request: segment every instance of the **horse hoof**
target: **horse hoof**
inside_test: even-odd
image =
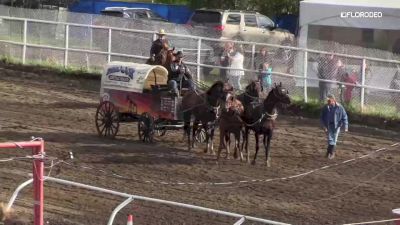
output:
[[[271,163],[268,161],[267,160],[266,165],[267,167],[271,167]]]
[[[254,165],[256,164],[256,161],[254,159],[251,164]]]

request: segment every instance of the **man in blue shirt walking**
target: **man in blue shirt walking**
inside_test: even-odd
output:
[[[321,115],[321,124],[324,130],[327,134],[328,142],[327,152],[326,156],[330,159],[333,159],[335,155],[335,148],[340,131],[341,127],[344,127],[346,133],[348,130],[348,117],[344,107],[337,103],[333,94],[329,94],[327,98],[327,104],[323,107]]]

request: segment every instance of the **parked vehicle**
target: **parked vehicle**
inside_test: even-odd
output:
[[[168,21],[155,12],[147,8],[137,8],[117,7],[108,7],[101,11],[102,16],[103,15],[134,19],[151,20],[167,22]]]
[[[268,17],[257,12],[225,10],[199,9],[194,12],[189,21],[188,24],[195,28],[197,36],[199,35],[216,38],[254,42],[277,44],[283,43],[288,40],[293,41],[294,39],[294,35],[283,29],[279,29],[275,23]]]
[[[193,35],[203,36],[225,40],[231,40],[253,42],[273,44],[288,46],[293,46],[295,38],[293,34],[286,30],[278,28],[278,26],[268,17],[257,12],[228,10],[200,9],[195,11],[189,20],[188,25],[193,28]],[[293,61],[293,54],[292,50],[281,48],[274,48],[269,51],[276,57],[280,63],[289,64]],[[252,49],[250,45],[245,45],[243,48],[245,52],[245,68],[252,68],[251,60]],[[219,42],[221,44],[213,46],[215,55],[220,55],[223,50],[223,42]],[[255,51],[258,52],[262,45],[257,45]]]

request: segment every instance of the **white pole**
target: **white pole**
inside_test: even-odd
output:
[[[111,50],[112,46],[112,28],[109,28],[108,31],[108,63],[111,62],[111,56],[112,48]]]
[[[200,68],[201,60],[201,43],[202,39],[200,38],[198,39],[197,54],[197,80],[200,81],[200,70],[201,66]]]
[[[14,192],[8,203],[7,208],[7,210],[10,210],[12,207],[20,191],[27,186],[33,182],[33,178],[31,179],[30,179],[26,181],[19,185],[15,191]]]
[[[234,225],[240,225],[244,223],[246,218],[244,217],[241,218],[241,219],[234,223]]]
[[[308,51],[306,51],[308,50],[304,51],[304,62],[303,66],[304,72],[303,70],[304,80],[304,100],[306,104],[308,101],[308,88],[307,81],[308,65]]]
[[[26,61],[26,57],[27,41],[27,21],[25,18],[23,28],[23,43],[22,58],[22,62],[24,65]]]
[[[362,63],[361,80],[361,101],[360,105],[361,109],[361,112],[364,112],[365,96],[365,87],[364,89],[365,82],[365,78],[366,64],[366,60],[367,59],[363,58]]]
[[[255,57],[255,44],[252,45],[252,50],[251,63],[251,67],[249,68],[253,69]],[[256,70],[259,68],[254,68]]]
[[[70,185],[90,190],[97,191],[127,198],[131,197],[137,200],[141,200],[146,201],[159,203],[168,205],[181,207],[208,212],[218,214],[232,217],[239,218],[245,217],[247,220],[269,224],[278,225],[289,225],[289,224],[268,220],[255,217],[247,216],[240,214],[234,213],[218,210],[197,206],[183,203],[175,202],[164,200],[135,195],[132,195],[107,189],[102,188],[84,184],[52,177],[45,176],[45,181],[51,181],[57,183],[66,185]]]
[[[67,67],[68,63],[68,56],[69,40],[69,25],[66,25],[65,28],[65,45],[64,60],[64,67]]]
[[[114,221],[116,214],[127,205],[133,201],[134,199],[131,197],[130,197],[127,199],[115,208],[112,213],[107,224],[108,225],[112,225]]]

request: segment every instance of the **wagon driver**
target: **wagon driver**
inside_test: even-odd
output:
[[[195,86],[192,80],[192,75],[189,69],[185,64],[183,61],[183,53],[179,50],[175,56],[175,60],[171,65],[170,71],[171,71],[168,76],[168,85],[175,95],[178,95],[179,91],[179,86],[177,85],[182,85],[182,87],[186,87],[193,91],[195,88]]]
[[[326,155],[328,159],[333,159],[335,155],[335,149],[339,133],[341,128],[343,127],[345,132],[348,132],[348,117],[346,112],[343,106],[336,102],[335,96],[329,93],[327,99],[327,104],[323,107],[321,115],[321,124],[324,130],[327,135],[328,143],[327,151]]]
[[[166,36],[165,30],[161,28],[157,34],[157,39],[154,41],[153,42],[150,51],[150,56],[152,57],[153,61],[155,61],[157,56],[159,55],[162,49],[167,49],[169,48],[169,44],[168,41],[165,36]]]

